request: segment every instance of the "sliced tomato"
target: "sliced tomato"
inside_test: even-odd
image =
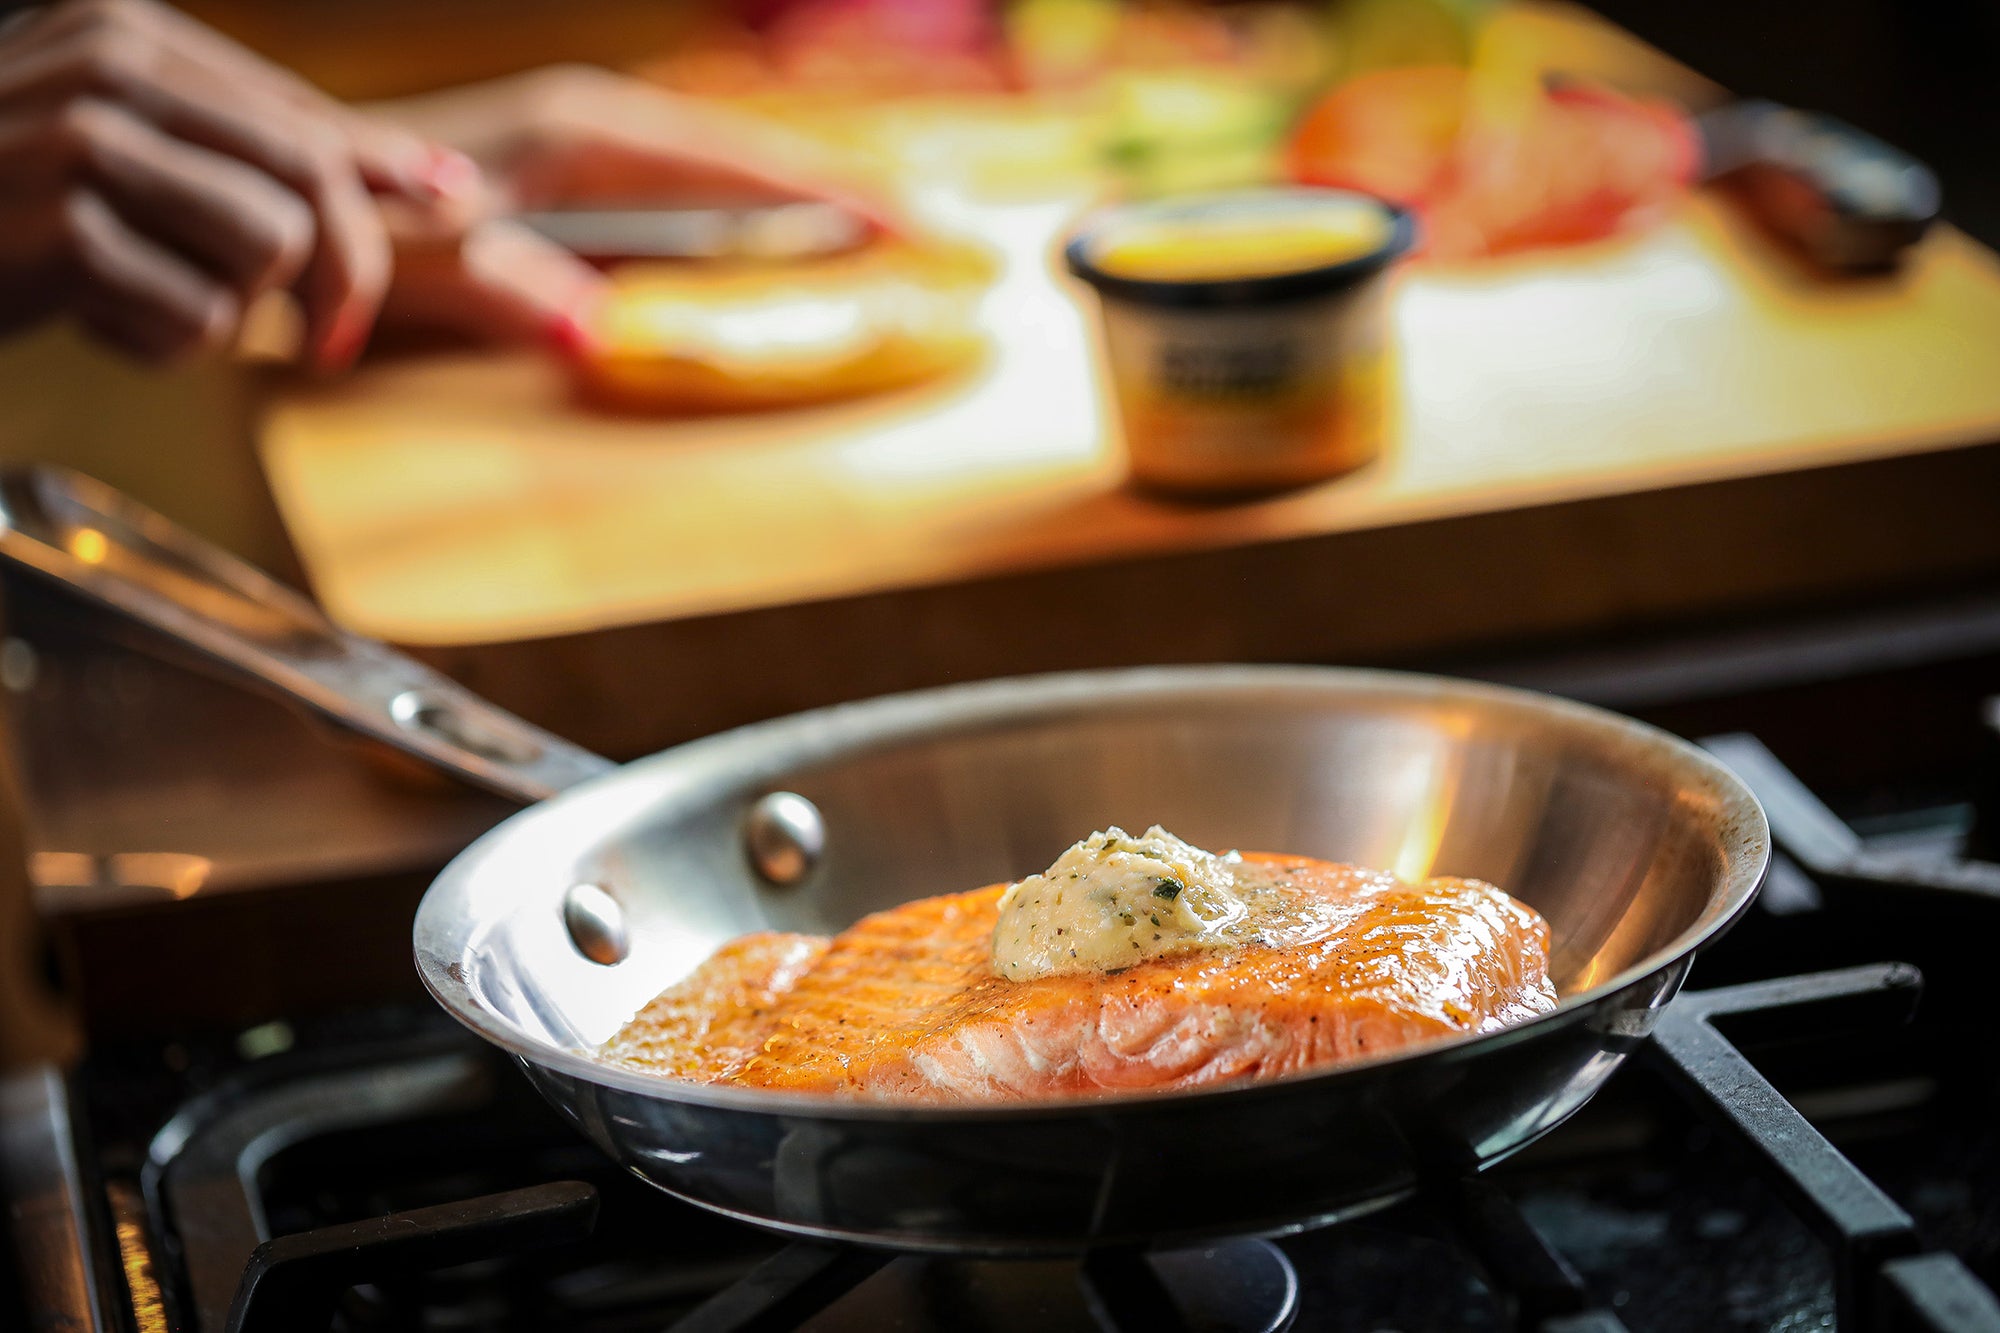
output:
[[[1662,103],[1637,101],[1604,89],[1578,85],[1552,90],[1525,131],[1526,143],[1510,164],[1515,176],[1498,196],[1474,198],[1470,173],[1462,178],[1464,203],[1481,215],[1488,253],[1585,242],[1609,236],[1658,212],[1692,181],[1699,163],[1699,145],[1691,125],[1679,111]]]
[[[1466,104],[1466,74],[1456,66],[1426,66],[1381,70],[1346,81],[1316,104],[1296,128],[1288,146],[1288,164],[1294,179],[1304,183],[1363,190],[1411,207],[1421,207],[1442,185],[1451,167]]]
[[[1327,96],[1302,121],[1291,142],[1290,171],[1301,182],[1367,190],[1418,210],[1425,222],[1427,254],[1458,258],[1585,242],[1607,236],[1656,213],[1691,182],[1699,167],[1699,143],[1691,124],[1677,108],[1588,85],[1564,85],[1536,98],[1525,114],[1503,124],[1479,123],[1468,118],[1467,76],[1455,67],[1428,67],[1384,71],[1355,79]]]

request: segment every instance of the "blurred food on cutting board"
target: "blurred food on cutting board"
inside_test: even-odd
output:
[[[1167,0],[742,0],[692,7],[676,39],[630,61],[630,72],[680,96],[648,107],[630,82],[577,76],[545,104],[593,107],[588,153],[565,145],[562,116],[541,136],[479,148],[481,116],[448,136],[509,181],[510,226],[586,258],[607,274],[601,297],[559,336],[587,401],[631,411],[671,413],[769,409],[900,388],[976,362],[984,297],[1019,260],[1023,210],[1045,209],[1037,264],[1053,261],[1053,243],[1092,206],[1293,184],[1364,191],[1409,210],[1419,221],[1415,263],[1458,265],[1614,241],[1656,227],[1693,185],[1726,174],[1769,230],[1830,269],[1886,266],[1922,232],[1937,204],[1920,165],[1829,122],[1774,119],[1777,110],[1681,106],[1613,67],[1575,78],[1557,10],[1476,0],[1347,0],[1206,5]],[[670,140],[716,179],[659,179],[642,144]],[[812,200],[765,187],[749,163],[781,164],[783,179],[812,182]],[[451,119],[456,92],[415,99],[430,121]]]
[[[1416,210],[1424,222],[1425,254],[1447,261],[1597,240],[1656,219],[1694,178],[1698,160],[1695,131],[1683,113],[1664,102],[1628,98],[1608,88],[1575,84],[1546,88],[1529,68],[1523,80],[1510,71],[1444,66],[1421,66],[1372,72],[1341,85],[1311,109],[1289,141],[1289,169],[1303,182],[1370,191]]]
[[[856,249],[776,258],[745,254],[692,262],[633,263],[618,271],[606,298],[582,327],[573,353],[586,397],[602,406],[639,411],[719,411],[769,408],[848,397],[914,384],[964,367],[976,359],[983,344],[977,321],[978,302],[995,269],[981,250],[963,245],[880,237]]]
[[[1587,242],[1656,220],[1686,186],[1726,166],[1711,161],[1713,129],[1690,118],[1695,111],[1611,78],[1585,83],[1568,76],[1559,28],[1492,0],[1335,0],[1331,3],[1122,3],[1118,0],[933,0],[764,0],[709,9],[683,40],[639,69],[664,84],[826,126],[841,106],[893,104],[894,114],[876,118],[874,147],[891,146],[978,104],[993,131],[965,155],[998,169],[1011,152],[1021,186],[1086,168],[1101,191],[1128,198],[1288,181],[1366,189],[1418,210],[1430,224],[1429,256],[1456,259]],[[1798,133],[1781,143],[1731,128],[1725,155],[1768,157],[1811,190],[1851,205],[1871,164],[1847,182],[1828,181],[1802,158]],[[1815,132],[1846,129],[1820,120]]]
[[[1963,347],[1991,345],[1999,303],[1993,256],[1949,227],[1936,228],[1885,281],[1824,283],[1784,257],[1707,185],[1685,191],[1658,225],[1599,241],[1451,263],[1412,261],[1391,277],[1386,372],[1389,415],[1379,459],[1334,481],[1253,504],[1165,504],[1134,494],[1094,297],[1060,268],[1061,247],[1100,206],[1143,193],[1113,169],[1107,75],[1069,86],[963,93],[792,88],[736,92],[725,104],[854,151],[922,231],[989,243],[1000,267],[977,316],[992,351],[966,372],[925,388],[794,410],[652,418],[577,411],[565,368],[546,356],[478,353],[368,365],[349,383],[283,395],[259,437],[274,487],[318,589],[343,619],[394,639],[435,645],[543,641],[610,626],[698,625],[740,614],[759,627],[778,607],[868,606],[902,588],[918,599],[992,596],[965,624],[1001,625],[1044,594],[1086,622],[1129,570],[1207,572],[1219,606],[1266,573],[1313,595],[1371,599],[1355,616],[1313,617],[1316,654],[1368,651],[1553,627],[1554,561],[1600,511],[1646,510],[1667,534],[1710,518],[1688,486],[1742,486],[1744,507],[1819,504],[1824,468],[1852,466],[1869,513],[1886,467],[1926,472],[1933,451],[1991,435],[1992,381],[1966,368]],[[1667,96],[1699,117],[1728,100],[1724,90],[1580,8],[1516,0],[1482,18],[1478,41],[1513,30],[1547,76],[1583,77],[1633,98]],[[1740,605],[1775,587],[1772,550],[1719,561],[1647,561],[1642,544],[1619,604],[1679,615],[1726,576]],[[1504,574],[1482,555],[1482,592],[1442,603],[1407,560],[1420,547],[1444,563],[1504,547],[1482,526],[1494,516],[1539,526]],[[1865,567],[1842,546],[1798,561],[1796,579],[1825,581]],[[1877,553],[1930,551],[1933,524],[1890,533],[1867,521]],[[1068,636],[1009,659],[1021,671],[1061,666]],[[1015,651],[1004,635],[979,633],[978,670]],[[1431,543],[1421,525],[1463,521],[1466,539]],[[1565,625],[1605,613],[1593,581]],[[1409,574],[1378,596],[1356,567]],[[712,671],[700,689],[731,689],[758,676]],[[1249,642],[1213,640],[1187,653],[1242,653]],[[1816,511],[1844,530],[1846,498]],[[1449,52],[1423,51],[1412,66],[1452,65]],[[1296,95],[1301,117],[1323,89]],[[1662,567],[1686,582],[1647,582]],[[1275,164],[1287,124],[1267,144]]]

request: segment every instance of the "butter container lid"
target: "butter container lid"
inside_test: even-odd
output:
[[[1418,235],[1415,219],[1406,209],[1361,191],[1309,188],[1270,188],[1178,197],[1110,208],[1086,220],[1064,249],[1069,270],[1107,296],[1145,305],[1207,308],[1280,302],[1335,293],[1379,272],[1412,248]]]

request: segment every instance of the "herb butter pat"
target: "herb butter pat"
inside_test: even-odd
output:
[[[1235,855],[1212,855],[1155,826],[1137,837],[1115,827],[1090,835],[1069,848],[1046,871],[1014,883],[1000,898],[992,946],[992,965],[997,974],[1013,981],[1069,973],[1113,972],[1154,957],[1201,948],[1225,947],[1239,942],[1231,928],[1244,918],[1247,906],[1237,891]]]

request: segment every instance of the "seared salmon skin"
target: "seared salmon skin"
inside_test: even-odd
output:
[[[1536,911],[1483,881],[1447,877],[1408,883],[1385,873],[1311,859],[1245,853],[1240,867],[1277,925],[1233,947],[1151,957],[1119,969],[1008,980],[994,971],[993,942],[1005,885],[921,900],[868,916],[832,939],[767,931],[732,942],[642,1010],[599,1054],[618,1065],[698,1081],[916,1103],[1000,1102],[1146,1089],[1180,1089],[1358,1061],[1445,1037],[1489,1031],[1549,1011],[1558,999],[1548,975],[1549,928]]]

